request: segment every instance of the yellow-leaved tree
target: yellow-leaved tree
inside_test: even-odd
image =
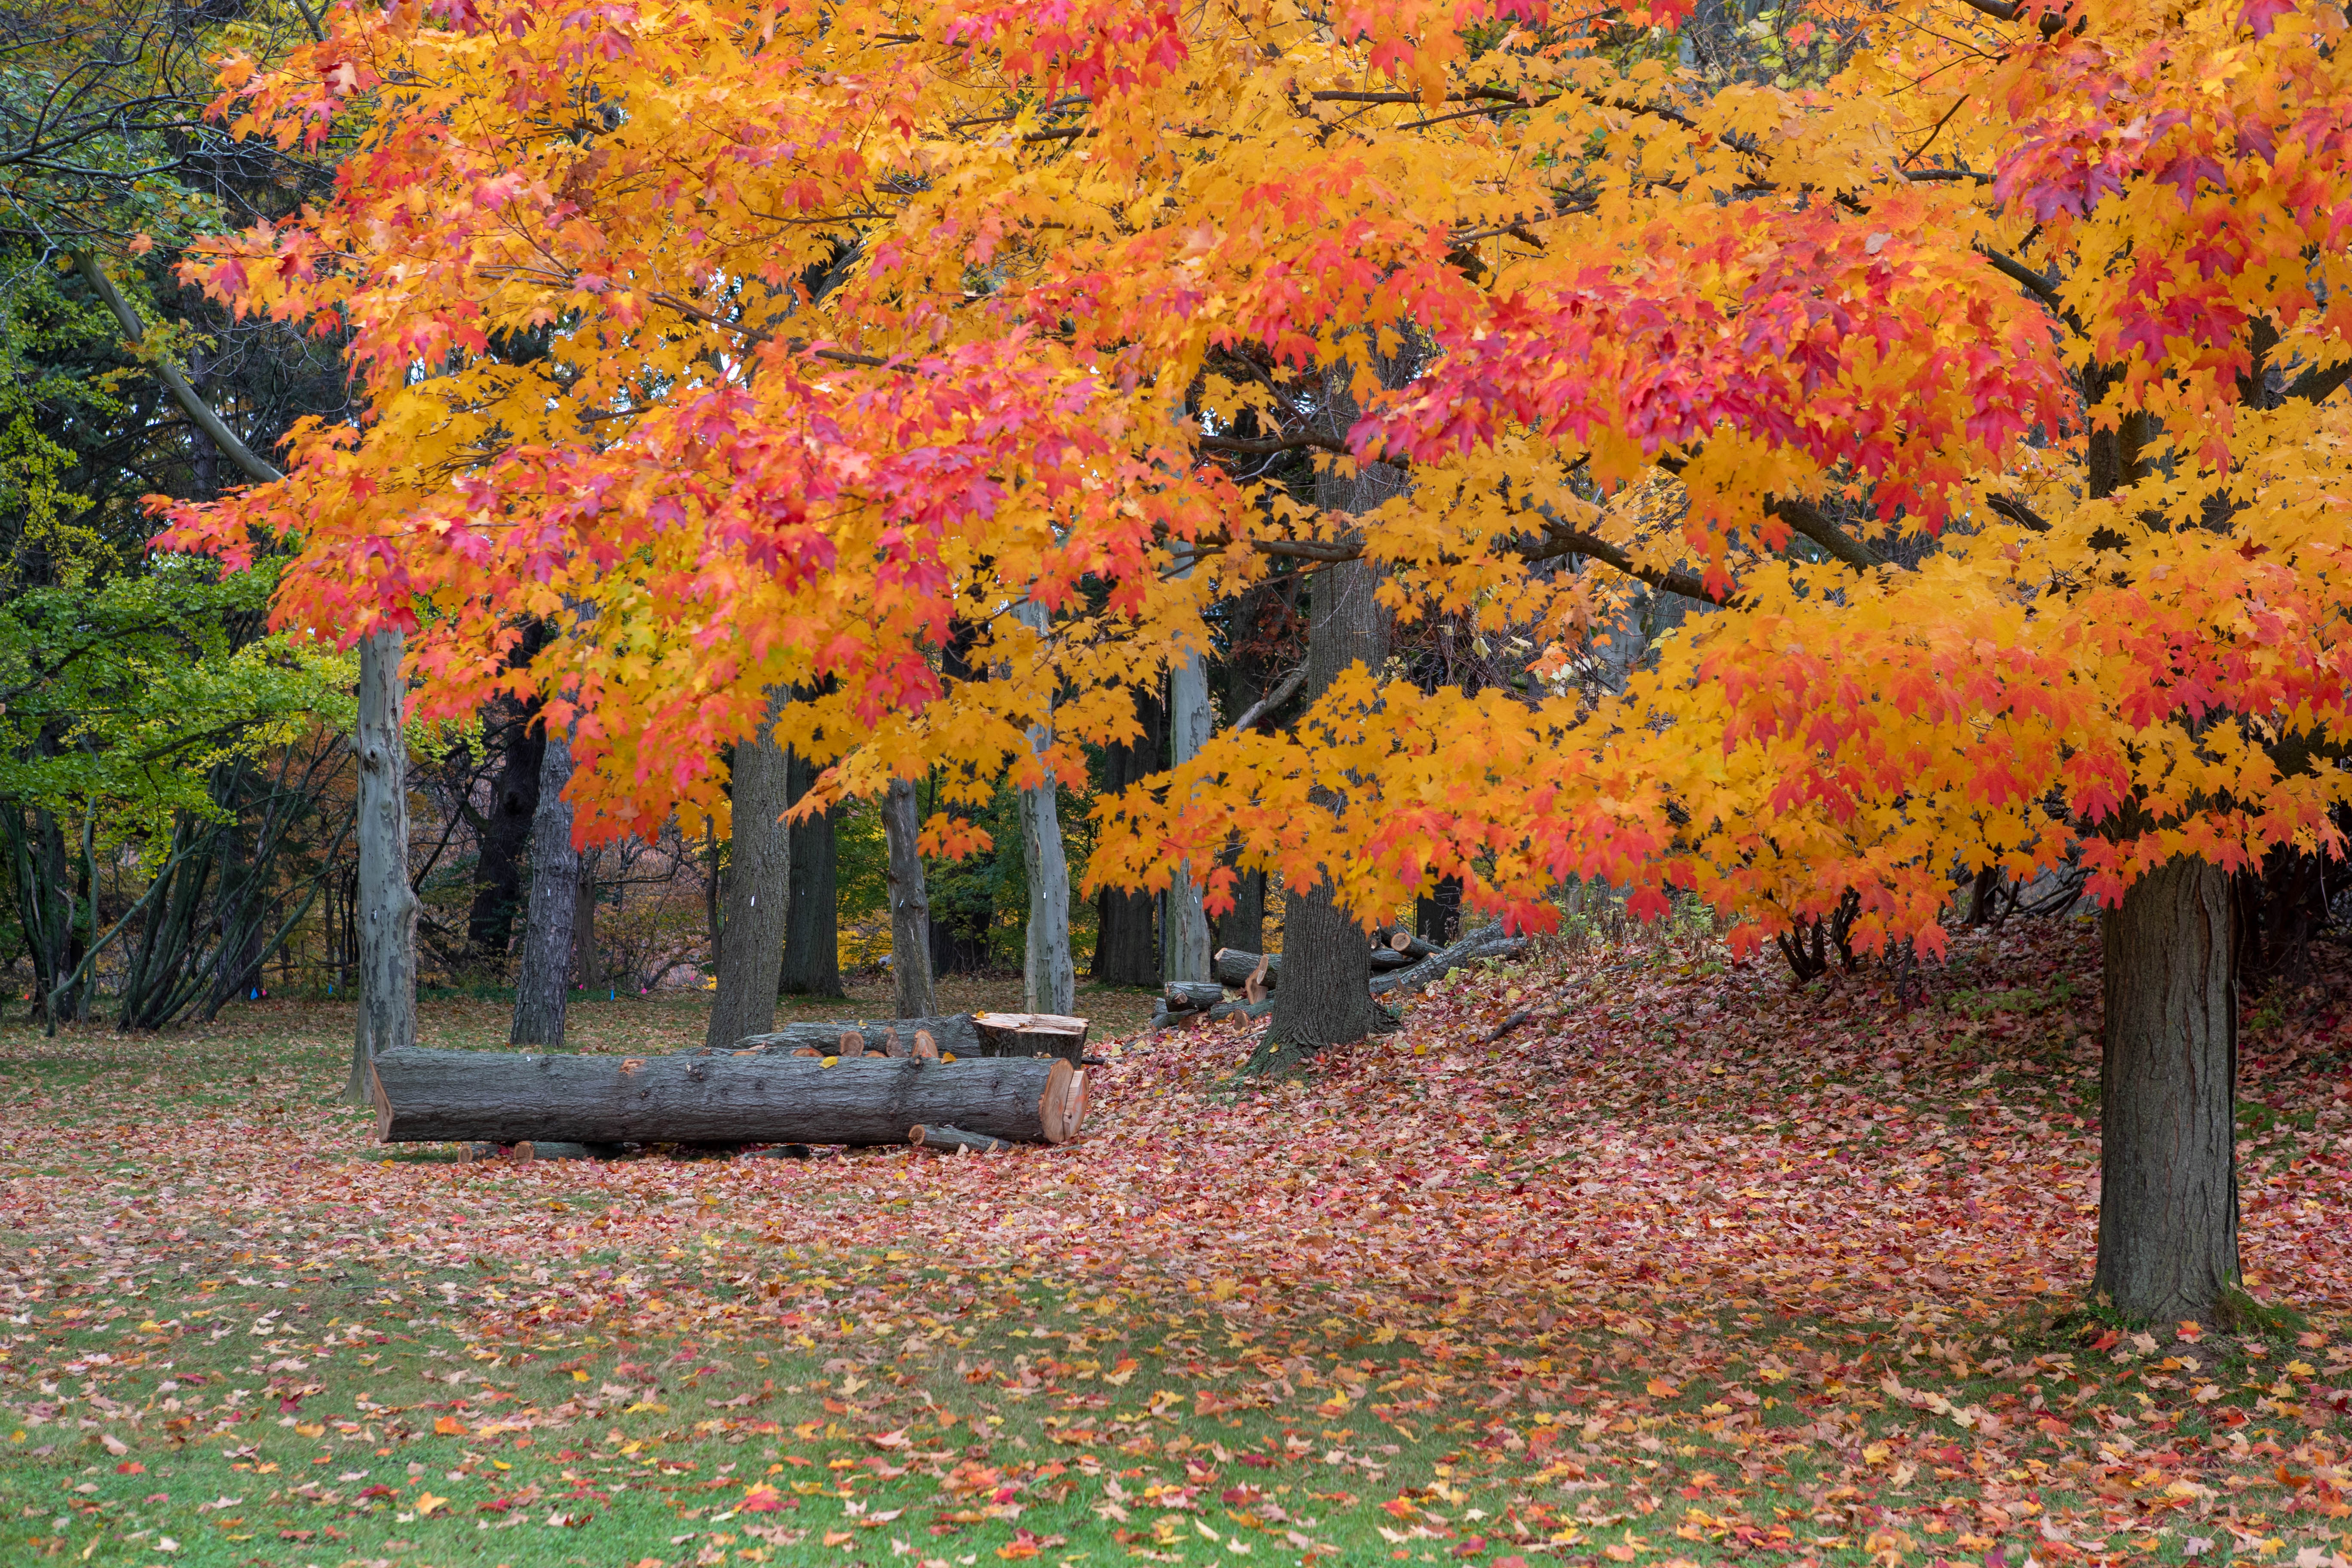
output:
[[[383,622],[411,627],[428,702],[463,708],[504,683],[578,715],[575,798],[592,835],[715,804],[718,746],[751,732],[775,687],[820,691],[780,720],[793,746],[837,757],[834,794],[941,763],[972,794],[1134,731],[1129,689],[1208,647],[1202,614],[1286,559],[1313,569],[1306,716],[1286,731],[1224,734],[1111,817],[1096,874],[1154,886],[1237,847],[1295,889],[1291,948],[1454,876],[1479,905],[1535,922],[1566,875],[1693,891],[1740,917],[1742,942],[1793,932],[1846,905],[1857,941],[1936,947],[1955,871],[2084,859],[2110,913],[2100,1286],[2127,1312],[2207,1317],[2236,1284],[2230,877],[2276,845],[2335,850],[2343,698],[2346,146],[2352,111],[2340,10],[2320,1],[1923,1],[1841,16],[1835,69],[1817,85],[1715,79],[1675,68],[1672,7],[1576,9],[1526,0],[520,5],[446,4],[335,13],[324,41],[281,71],[231,74],[225,110],[255,133],[355,137],[336,196],[298,224],[222,240],[199,274],[224,300],[349,332],[371,416],[295,441],[287,480],[173,519],[173,539],[236,556],[257,529],[300,542],[280,614],[354,635]],[[1620,696],[1422,689],[1381,675],[1387,626],[1432,614],[1547,631],[1564,660],[1635,580],[1712,602]],[[1273,1036],[1309,1050],[1374,1026],[1356,956],[1283,993]],[[527,668],[508,661],[524,615],[562,628]],[[1024,740],[1057,696],[1053,752]]]

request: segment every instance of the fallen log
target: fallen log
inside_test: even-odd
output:
[[[999,1057],[1054,1057],[1076,1065],[1083,1055],[1089,1021],[1081,1017],[1038,1014],[987,1014],[971,1015],[971,1023],[978,1038],[977,1055]]]
[[[1224,1000],[1224,986],[1217,982],[1190,982],[1177,981],[1168,983],[1163,993],[1164,1010],[1172,1013],[1192,1010],[1202,1010],[1215,1005]]]
[[[1417,990],[1443,977],[1452,969],[1481,957],[1514,957],[1527,951],[1527,940],[1505,935],[1498,924],[1490,924],[1465,935],[1460,940],[1404,969],[1373,977],[1370,986],[1374,996],[1400,990]]]
[[[986,1154],[1012,1149],[1013,1145],[1004,1140],[967,1132],[953,1127],[916,1125],[910,1130],[909,1142],[912,1146],[945,1155],[968,1152]]]
[[[1405,952],[1385,946],[1374,947],[1370,953],[1370,967],[1374,973],[1391,972],[1407,967],[1415,961]]]
[[[371,1083],[380,1142],[621,1142],[903,1144],[911,1125],[948,1125],[1012,1142],[1061,1143],[1075,1132],[1086,1110],[1085,1072],[1061,1058],[981,1058],[955,1062],[871,1056],[825,1061],[775,1052],[686,1054],[645,1058],[400,1047],[374,1058]]]
[[[1223,985],[1234,989],[1244,989],[1261,963],[1262,954],[1228,948],[1218,950],[1212,958],[1212,973]],[[1261,984],[1267,992],[1276,987],[1281,967],[1282,954],[1264,955],[1265,969]]]
[[[826,1056],[840,1054],[845,1033],[859,1033],[866,1054],[883,1054],[894,1033],[902,1043],[912,1040],[918,1032],[929,1033],[940,1050],[962,1058],[988,1054],[971,1014],[960,1014],[942,1016],[879,1021],[827,1021],[795,1023],[777,1031],[742,1037],[730,1049],[736,1054],[756,1051],[787,1054],[801,1048],[813,1048]],[[709,1052],[703,1054],[722,1055],[728,1052]]]

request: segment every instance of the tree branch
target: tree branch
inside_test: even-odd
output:
[[[1197,444],[1205,450],[1240,456],[1266,456],[1307,449],[1324,450],[1341,455],[1353,455],[1345,438],[1313,433],[1305,433],[1292,436],[1260,439],[1202,435]]]
[[[178,369],[157,355],[152,362],[156,374],[193,421],[224,455],[255,481],[266,483],[282,479],[285,474],[252,451],[214,412]],[[138,316],[88,250],[72,252],[78,270],[115,317],[133,348],[144,349],[144,328]]]
[[[2352,360],[2325,366],[2315,365],[2303,373],[2284,389],[2284,397],[2316,403],[2323,402],[2352,378]]]
[[[2044,302],[2055,306],[2059,300],[2056,287],[2022,263],[1980,244],[1977,248],[1997,269]]]
[[[1864,542],[1844,532],[1835,522],[1803,500],[1775,498],[1765,502],[1765,512],[1788,523],[1792,529],[1820,545],[1833,557],[1859,570],[1870,570],[1887,564],[1886,560]]]
[[[1307,669],[1303,661],[1280,682],[1248,708],[1229,728],[1235,732],[1246,731],[1287,700],[1303,684]]]

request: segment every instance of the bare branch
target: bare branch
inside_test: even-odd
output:
[[[1303,661],[1287,676],[1244,711],[1230,727],[1235,733],[1248,731],[1287,700],[1303,684],[1307,670]]]
[[[157,374],[194,423],[217,448],[250,478],[264,484],[283,479],[283,472],[255,453],[220,419],[177,368],[157,355],[152,362]],[[77,250],[72,255],[79,271],[114,315],[131,346],[144,351],[144,326],[89,250]]]

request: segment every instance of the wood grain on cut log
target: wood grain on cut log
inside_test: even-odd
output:
[[[794,1023],[780,1030],[743,1037],[735,1043],[735,1051],[757,1048],[788,1052],[800,1047],[815,1047],[824,1055],[838,1055],[842,1035],[850,1029],[861,1033],[866,1053],[885,1052],[890,1035],[895,1032],[903,1039],[919,1032],[930,1034],[939,1048],[961,1058],[984,1054],[984,1047],[968,1013],[941,1016],[899,1019],[895,1022],[842,1021]]]
[[[1076,1064],[1082,1055],[1089,1021],[1076,1016],[1045,1014],[986,1014],[972,1015],[971,1023],[978,1039],[977,1051],[982,1055],[1004,1057],[1052,1056]]]
[[[1019,1142],[1060,1142],[1074,1130],[1069,1082],[1077,1070],[1060,1058],[981,1058],[952,1062],[868,1057],[824,1062],[772,1052],[750,1056],[695,1053],[654,1058],[470,1052],[409,1047],[376,1058],[371,1085],[381,1142],[519,1142],[898,1144],[913,1124],[942,1124]]]

